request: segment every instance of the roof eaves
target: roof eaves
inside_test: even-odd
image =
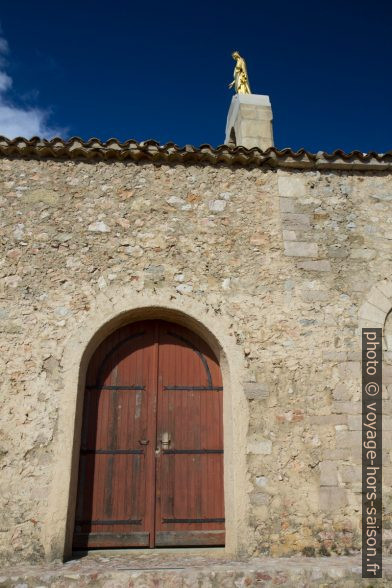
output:
[[[258,148],[248,149],[242,146],[232,147],[221,145],[215,148],[208,144],[203,144],[198,148],[191,145],[180,147],[171,141],[163,145],[153,140],[139,142],[131,139],[124,142],[112,138],[105,142],[94,137],[86,141],[77,136],[66,140],[57,137],[50,140],[34,137],[30,139],[19,137],[11,140],[0,136],[0,156],[7,157],[36,158],[133,161],[143,161],[175,163],[195,163],[211,165],[244,166],[318,170],[325,169],[375,171],[392,169],[392,151],[382,154],[374,152],[364,153],[357,151],[346,153],[341,150],[336,150],[331,153],[322,152],[312,153],[301,148],[297,151],[287,148],[280,150],[273,147],[263,151]]]

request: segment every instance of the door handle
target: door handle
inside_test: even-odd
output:
[[[169,432],[163,432],[161,437],[161,441],[162,449],[164,449],[164,450],[169,448],[171,440],[171,436]]]
[[[142,445],[148,445],[149,441],[149,440],[142,439],[138,441],[140,442],[139,443]]]

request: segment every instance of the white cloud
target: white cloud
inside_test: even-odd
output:
[[[20,136],[30,138],[34,136],[38,136],[42,138],[50,138],[61,135],[65,132],[65,129],[57,129],[49,125],[48,121],[51,111],[36,107],[27,108],[16,104],[14,100],[7,96],[7,92],[11,89],[13,83],[12,78],[5,72],[6,64],[6,56],[9,51],[7,40],[0,36],[0,135],[9,138],[14,138]]]
[[[42,138],[51,138],[62,133],[62,131],[50,127],[47,124],[48,113],[41,109],[36,108],[28,109],[19,108],[13,105],[7,105],[0,93],[0,135],[10,138],[14,138],[20,136],[30,138],[34,136],[38,136]]]
[[[10,76],[4,72],[0,72],[0,92],[4,92],[8,90],[12,85],[12,80]]]

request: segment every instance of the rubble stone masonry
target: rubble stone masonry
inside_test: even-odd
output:
[[[361,547],[361,410],[360,327],[367,325],[384,326],[392,305],[392,172],[354,171],[311,171],[218,165],[23,159],[0,159],[1,247],[0,288],[1,374],[0,419],[0,565],[23,560],[33,561],[62,555],[52,549],[48,515],[54,483],[61,484],[54,446],[59,442],[59,415],[65,393],[64,351],[68,341],[87,328],[92,315],[98,323],[97,300],[110,299],[119,291],[171,301],[172,308],[192,305],[203,310],[197,318],[203,325],[205,316],[214,316],[237,351],[237,365],[228,367],[240,376],[231,394],[242,398],[247,446],[238,446],[247,469],[244,479],[227,479],[226,484],[238,484],[236,499],[244,501],[246,515],[238,544],[249,555],[283,556],[302,553],[306,555],[351,554]],[[392,359],[385,342],[384,367],[384,544],[388,552],[392,545],[392,518]],[[235,424],[230,432],[235,447],[237,431]],[[73,436],[74,422],[68,421],[69,431]]]

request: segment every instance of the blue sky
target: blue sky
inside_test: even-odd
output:
[[[391,72],[392,28],[392,2],[388,0],[271,1],[258,0],[238,1],[149,1],[115,0],[111,2],[95,0],[57,2],[21,0],[2,4],[0,15],[1,30],[0,55],[0,134],[9,135],[73,136],[146,140],[152,138],[162,143],[173,141],[180,145],[209,143],[215,146],[223,143],[226,118],[232,94],[227,85],[232,79],[233,62],[231,52],[238,49],[246,59],[252,92],[270,95],[274,116],[274,134],[277,147],[307,148],[312,151],[337,149],[385,152],[392,149],[392,83]]]

